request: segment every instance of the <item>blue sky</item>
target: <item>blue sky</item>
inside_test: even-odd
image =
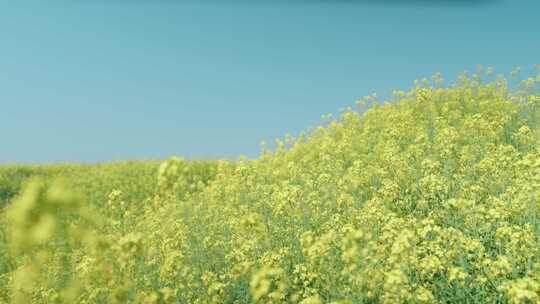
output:
[[[493,66],[496,72],[507,72],[517,65],[527,69],[540,62],[540,0],[463,1],[338,0],[334,1],[316,0],[268,1],[262,0],[140,1],[66,1],[0,1],[0,162],[44,162],[67,161],[88,162],[128,159],[152,159],[178,155],[194,158],[235,158],[240,154],[257,157],[262,139],[270,142],[288,132],[294,134],[320,124],[320,116],[354,104],[355,100],[373,92],[384,93],[396,88],[407,89],[415,79],[441,72],[447,78],[453,78],[463,70],[473,71],[477,64]]]

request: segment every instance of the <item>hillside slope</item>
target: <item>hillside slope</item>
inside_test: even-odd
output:
[[[191,214],[182,220],[186,240],[176,248],[182,253],[188,277],[195,281],[176,285],[191,302],[201,298],[218,302],[247,302],[251,300],[265,302],[272,298],[289,301],[307,298],[324,302],[346,300],[356,303],[371,302],[395,303],[410,302],[521,302],[525,298],[538,302],[540,271],[538,244],[539,230],[538,212],[540,177],[539,97],[530,95],[509,94],[505,82],[500,79],[492,83],[482,85],[474,80],[464,80],[459,86],[439,89],[418,87],[394,103],[373,107],[363,115],[353,112],[345,112],[341,119],[318,129],[314,133],[256,161],[239,166],[233,173],[222,175],[195,200],[184,204]],[[189,287],[191,282],[200,288]]]

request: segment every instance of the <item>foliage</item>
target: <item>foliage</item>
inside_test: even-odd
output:
[[[149,176],[117,175],[106,170],[85,177],[86,193],[87,203],[62,184],[32,181],[3,214],[0,238],[0,301],[18,303],[405,303],[538,303],[540,291],[540,97],[536,90],[540,78],[530,78],[511,91],[501,76],[486,82],[481,75],[465,76],[446,88],[437,74],[432,85],[427,81],[418,82],[410,92],[395,91],[395,100],[381,105],[373,95],[358,101],[363,113],[347,110],[340,118],[295,139],[278,140],[276,152],[265,150],[258,159],[199,163],[173,158],[158,166],[155,180]],[[109,179],[119,182],[111,190]]]

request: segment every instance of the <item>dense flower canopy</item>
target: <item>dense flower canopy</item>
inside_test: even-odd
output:
[[[96,185],[108,193],[92,199],[92,204],[66,190],[67,186],[43,181],[32,181],[4,212],[0,242],[0,300],[17,303],[127,303],[484,303],[540,303],[540,96],[537,91],[540,78],[528,78],[510,91],[505,79],[499,77],[486,82],[482,76],[462,77],[456,83],[443,88],[440,74],[431,82],[418,82],[410,92],[395,91],[395,99],[381,104],[373,95],[359,101],[360,111],[345,110],[341,117],[294,139],[279,140],[275,151],[264,150],[259,159],[198,163],[172,158],[141,180],[152,189],[133,197],[119,186],[111,190],[107,182]],[[113,167],[103,171],[105,175],[123,171]]]

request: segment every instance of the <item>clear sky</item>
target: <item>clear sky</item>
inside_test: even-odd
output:
[[[384,93],[396,88],[407,89],[413,80],[440,72],[447,78],[453,78],[463,70],[473,71],[478,63],[494,67],[496,72],[507,72],[516,66],[528,68],[540,62],[540,0],[453,1],[347,0],[267,0],[137,1],[133,0],[49,1],[0,1],[0,162],[98,161],[128,159],[152,159],[178,155],[190,158],[235,158],[240,154],[257,157],[262,139],[270,142],[288,132],[295,134],[319,124],[321,115],[354,105],[355,100],[373,92]]]

